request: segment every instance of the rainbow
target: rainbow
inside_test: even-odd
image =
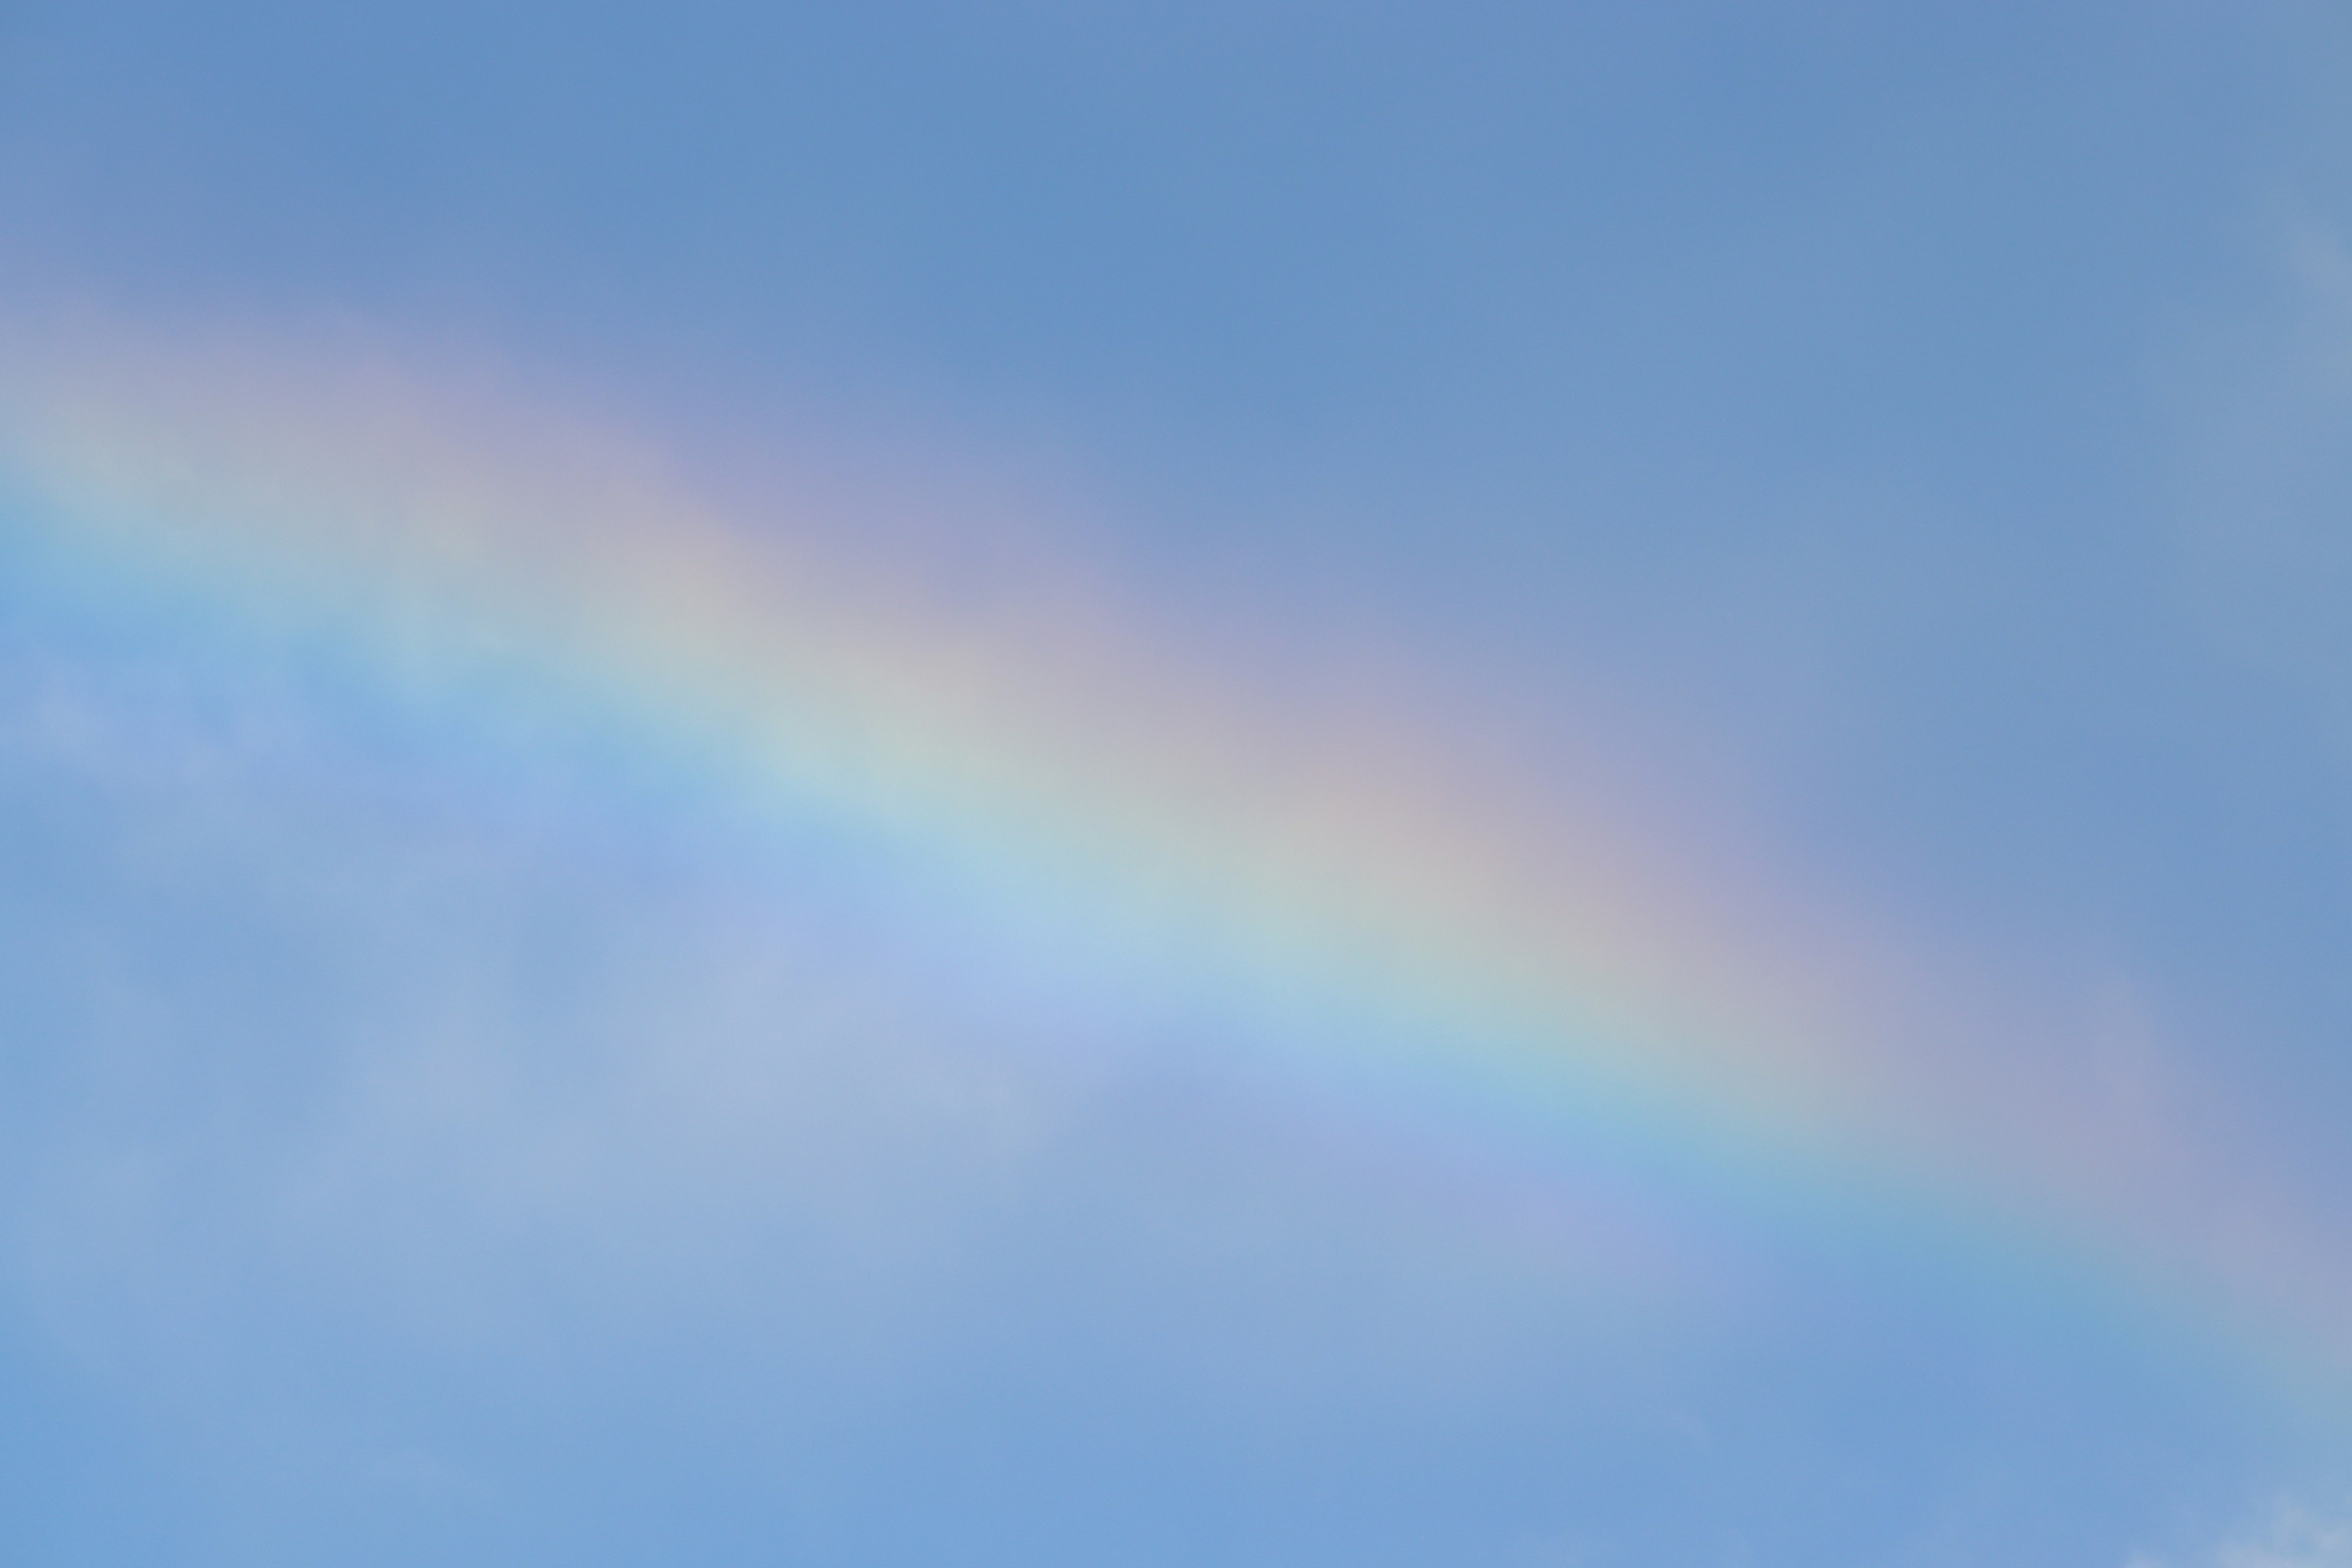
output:
[[[2172,1138],[2117,1130],[2067,1073],[2013,1043],[1990,1049],[1885,972],[1893,962],[1866,943],[1737,921],[1633,848],[1627,823],[1455,772],[1440,728],[1362,704],[1344,721],[1250,693],[1233,659],[1137,629],[1137,606],[1077,581],[983,593],[861,556],[855,506],[822,491],[720,508],[614,423],[556,418],[479,374],[422,375],[365,344],[273,352],[244,340],[178,346],[89,331],[16,342],[0,395],[0,531],[124,601],[164,607],[283,656],[340,659],[383,691],[501,732],[551,722],[665,761],[725,799],[742,822],[856,836],[915,863],[941,900],[1181,997],[1211,997],[1282,1070],[1356,1085],[1528,1145],[1591,1150],[1784,1224],[1820,1223],[2095,1300],[2099,1313],[2200,1323],[2305,1384],[2315,1364],[2352,1371],[2352,1278],[2344,1252]]]

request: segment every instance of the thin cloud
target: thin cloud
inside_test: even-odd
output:
[[[2195,1568],[2352,1568],[2352,1519],[2316,1513],[2292,1503],[2281,1503],[2260,1529],[2217,1549],[2210,1555],[2194,1560]],[[2173,1568],[2168,1561],[2142,1555],[2133,1559],[2127,1568]]]

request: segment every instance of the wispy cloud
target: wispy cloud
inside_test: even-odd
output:
[[[2294,1504],[2282,1502],[2260,1527],[2194,1561],[2194,1568],[2352,1568],[2352,1519],[2315,1512]],[[2129,1568],[2173,1568],[2167,1561],[2145,1556],[2134,1558]]]

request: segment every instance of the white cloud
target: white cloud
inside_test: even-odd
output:
[[[2280,1503],[2262,1525],[2195,1562],[2195,1568],[2352,1568],[2352,1519],[2327,1517],[2290,1503]],[[2142,1555],[2133,1558],[2127,1568],[2171,1568],[2165,1561]]]

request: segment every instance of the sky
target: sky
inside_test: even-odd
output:
[[[2352,19],[2331,5],[318,5],[0,0],[0,1556],[26,1564],[709,1563],[1760,1568],[2352,1568]]]

